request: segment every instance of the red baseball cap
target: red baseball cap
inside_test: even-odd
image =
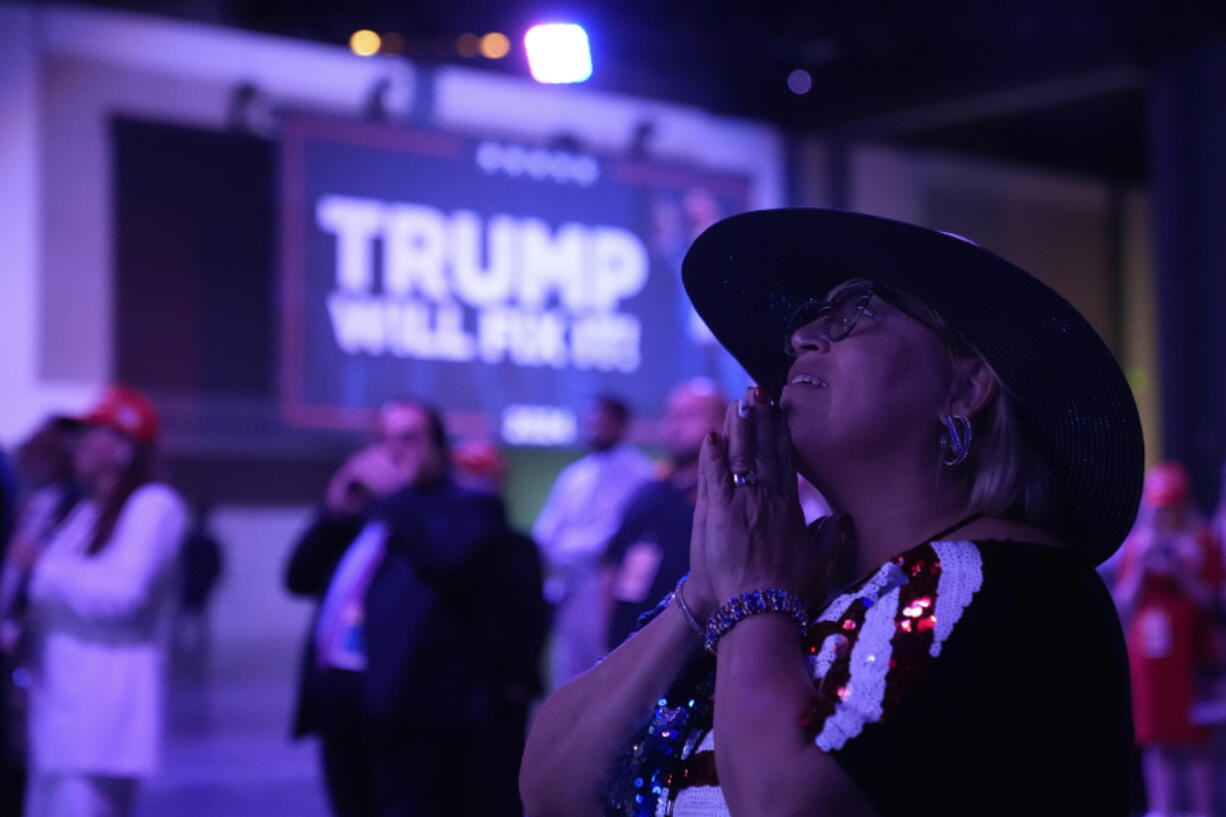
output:
[[[455,466],[467,474],[499,484],[507,472],[504,458],[495,446],[486,440],[468,439],[455,446],[452,452],[452,459]]]
[[[1145,478],[1143,492],[1143,500],[1146,505],[1156,508],[1180,505],[1188,500],[1190,488],[1188,472],[1181,464],[1173,462],[1164,462],[1155,465],[1150,469]]]
[[[118,384],[108,388],[98,403],[85,414],[77,419],[84,424],[105,426],[124,434],[140,444],[151,445],[157,441],[160,425],[157,413],[151,401],[143,394],[133,389]]]

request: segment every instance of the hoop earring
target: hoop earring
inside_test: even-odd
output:
[[[953,467],[963,464],[967,459],[971,448],[973,433],[971,422],[968,417],[960,415],[944,416],[943,421],[949,431],[942,433],[939,444],[942,455],[942,461],[944,465]]]

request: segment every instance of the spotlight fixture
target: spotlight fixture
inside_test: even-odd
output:
[[[550,84],[583,82],[590,78],[593,70],[588,38],[583,28],[577,25],[568,23],[548,23],[534,26],[527,31],[524,40],[531,74],[537,82]]]

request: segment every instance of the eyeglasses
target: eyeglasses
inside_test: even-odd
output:
[[[784,340],[786,352],[795,354],[792,341],[794,335],[800,328],[821,319],[821,331],[829,342],[838,342],[849,336],[865,312],[876,316],[869,304],[876,293],[873,283],[864,283],[849,286],[839,292],[834,298],[823,301],[812,299],[799,307],[788,322]]]
[[[875,318],[879,314],[869,305],[873,298],[877,298],[936,333],[954,356],[980,356],[975,346],[960,333],[950,328],[939,316],[889,286],[870,281],[857,281],[847,286],[831,299],[822,301],[811,299],[797,308],[788,322],[784,339],[785,353],[793,357],[796,353],[792,338],[802,327],[822,319],[821,330],[828,341],[835,343],[844,339],[852,333],[861,317],[866,313]]]

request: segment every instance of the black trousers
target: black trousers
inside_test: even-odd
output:
[[[506,720],[478,727],[420,723],[394,728],[385,723],[373,723],[363,709],[362,674],[338,670],[325,671],[320,683],[319,728],[325,784],[335,817],[522,817],[516,782],[523,741],[522,718],[517,732]]]
[[[26,786],[26,768],[0,763],[0,817],[21,817]]]

